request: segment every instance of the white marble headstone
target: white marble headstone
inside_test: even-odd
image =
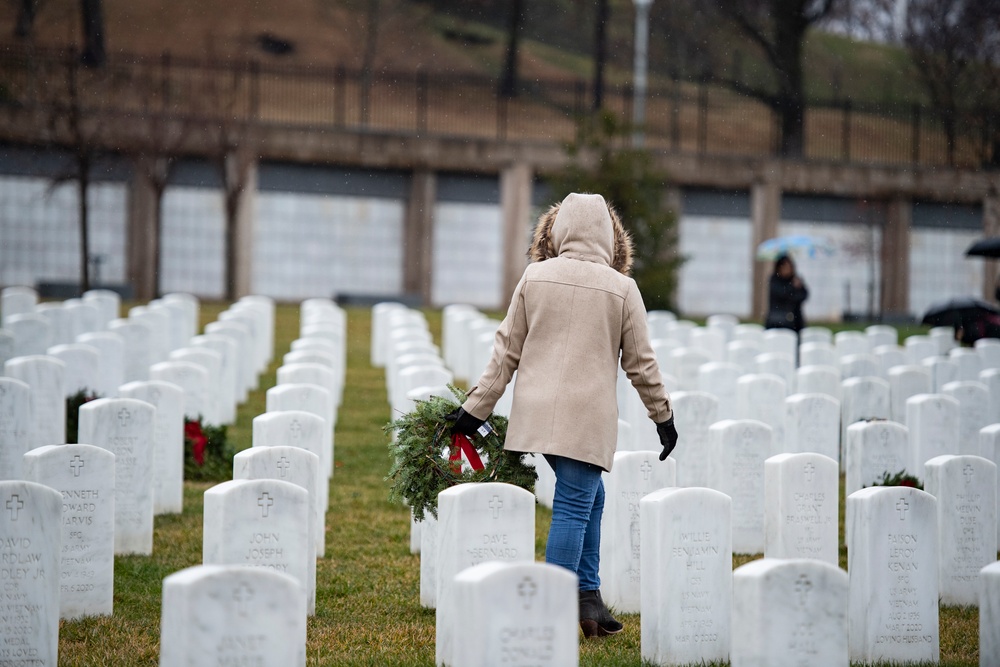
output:
[[[66,440],[66,404],[64,391],[65,363],[52,357],[41,355],[34,355],[25,357],[15,357],[4,364],[4,375],[24,382],[30,387],[32,418],[28,437],[31,448],[54,444],[64,444]]]
[[[47,302],[36,305],[35,314],[42,317],[47,320],[50,326],[50,346],[60,345],[72,341],[73,335],[69,314],[63,307],[63,302]]]
[[[3,583],[3,594],[0,598],[0,636],[5,664],[54,667],[58,660],[62,495],[54,489],[30,481],[0,481],[0,579]]]
[[[324,435],[326,421],[318,415],[300,410],[281,410],[261,414],[254,418],[252,424],[252,447],[292,446],[304,449],[316,455],[320,461],[321,469],[324,473],[317,490],[320,512],[325,513],[328,503],[328,485],[325,475],[326,465],[325,460],[329,452],[324,449]],[[317,552],[323,553],[318,543]]]
[[[332,477],[334,466],[334,444],[333,440],[334,408],[333,399],[328,389],[319,385],[309,384],[285,384],[272,387],[266,391],[266,412],[297,410],[311,413],[324,419],[325,425],[322,431],[322,459],[327,478]]]
[[[82,444],[47,445],[28,452],[24,457],[25,479],[44,485],[59,492],[62,498],[60,570],[60,617],[66,619],[97,615],[111,615],[113,611],[114,573],[115,456],[110,452],[95,446]]]
[[[0,368],[9,359],[13,358],[15,355],[15,339],[13,333],[5,329],[0,328]]]
[[[120,317],[120,313],[121,297],[115,292],[110,290],[98,289],[86,291],[82,296],[83,302],[92,305],[98,309],[99,315],[100,330],[104,330],[111,321]]]
[[[119,334],[109,331],[100,331],[83,334],[77,337],[77,342],[85,344],[92,347],[98,351],[99,359],[99,371],[94,388],[100,397],[115,397],[118,387],[124,383],[124,341]]]
[[[115,554],[151,554],[153,547],[153,455],[156,409],[147,402],[125,398],[103,398],[84,404],[79,411],[79,439],[81,443],[97,446],[112,452],[115,456]]]
[[[796,332],[786,329],[767,329],[763,334],[761,348],[762,353],[774,352],[785,354],[797,359],[798,337]]]
[[[919,365],[924,367],[931,373],[932,381],[932,388],[931,393],[939,393],[944,385],[957,380],[958,374],[958,369],[956,364],[948,358],[939,356],[925,358]]]
[[[874,419],[888,419],[890,415],[890,385],[885,379],[874,377],[861,377],[844,380],[841,385],[841,441],[842,445],[841,462],[845,459],[843,449],[846,442],[846,430],[850,425],[859,421]]]
[[[911,455],[910,472],[919,478],[923,479],[924,463],[935,456],[959,454],[959,423],[960,407],[957,399],[941,394],[922,394],[908,398],[906,406],[906,425],[909,430],[909,440]]]
[[[925,359],[943,354],[939,350],[938,344],[929,337],[922,335],[912,335],[905,340],[904,345],[909,364],[921,364]]]
[[[169,361],[157,363],[151,366],[148,373],[151,380],[170,383],[180,387],[184,395],[183,407],[185,418],[192,421],[207,417],[206,410],[206,396],[207,386],[211,380],[210,376],[203,366],[189,361]]]
[[[639,503],[642,497],[658,489],[676,486],[676,465],[671,456],[661,462],[654,451],[639,452],[616,452],[611,473],[605,473],[605,502],[601,525],[600,573],[602,597],[607,604],[624,613],[638,613],[640,609],[641,578],[640,573],[640,549],[641,539]]]
[[[711,394],[718,400],[718,407],[717,418],[722,419],[737,418],[737,381],[744,371],[740,366],[727,362],[705,364],[699,370],[697,390]]]
[[[124,344],[124,382],[148,380],[150,376],[150,366],[154,363],[153,342],[153,331],[147,324],[125,319],[116,319],[108,323],[108,330],[121,336]]]
[[[33,313],[38,302],[38,294],[33,288],[25,286],[11,286],[0,290],[0,316],[4,322],[12,316]]]
[[[764,461],[773,455],[772,430],[767,424],[753,420],[725,420],[710,426],[706,454],[709,461],[709,487],[727,494],[733,501],[733,525],[732,546],[736,553],[755,554],[763,552],[765,544],[764,523],[765,502],[764,493]]]
[[[641,654],[643,659],[657,665],[723,662],[729,658],[732,602],[732,499],[723,493],[704,488],[669,488],[651,493],[640,500],[640,526],[647,539],[642,541],[640,558],[643,583],[641,594]]]
[[[193,363],[201,367],[206,371],[208,380],[204,386],[203,401],[201,405],[201,413],[204,423],[215,425],[225,424],[226,415],[222,405],[222,388],[226,381],[223,372],[223,356],[214,350],[204,347],[186,347],[169,352],[169,362]],[[187,383],[181,386],[187,389]],[[159,377],[152,379],[166,379]]]
[[[227,337],[236,342],[238,349],[238,364],[237,373],[240,378],[240,390],[237,395],[238,403],[247,401],[249,391],[256,388],[258,383],[258,377],[252,359],[252,348],[253,344],[250,332],[247,326],[235,321],[226,321],[224,322],[211,322],[205,326],[206,335],[221,335]]]
[[[801,346],[811,343],[824,343],[832,346],[833,342],[833,333],[829,328],[818,326],[807,326],[800,331],[800,353],[801,351]]]
[[[832,344],[819,342],[806,342],[804,340],[799,349],[799,367],[814,366],[825,366],[839,368],[839,358]]]
[[[534,561],[535,499],[533,494],[516,486],[500,483],[465,483],[449,488],[438,495],[436,622],[436,664],[447,663],[448,658],[453,655],[457,639],[454,635],[457,609],[454,596],[454,576],[466,568],[487,561]]]
[[[988,387],[990,397],[989,410],[988,414],[993,416],[994,421],[1000,422],[1000,368],[991,368],[981,372],[978,381]]]
[[[833,339],[835,349],[839,358],[843,359],[848,356],[859,354],[866,354],[870,352],[869,343],[868,339],[863,332],[847,330],[834,333]]]
[[[669,457],[677,461],[677,486],[708,486],[708,462],[705,452],[709,429],[718,420],[719,400],[709,393],[697,391],[683,392],[671,393],[671,405],[674,412],[675,427],[678,432],[678,443]]]
[[[948,605],[974,605],[978,604],[979,571],[985,566],[995,561],[997,556],[997,466],[991,461],[978,456],[963,455],[934,457],[925,463],[925,490],[937,499],[938,551],[940,594],[941,603]]]
[[[845,488],[846,495],[881,482],[887,472],[890,477],[907,470],[912,475],[912,457],[909,446],[909,430],[902,424],[885,420],[857,422],[847,428]]]
[[[874,350],[878,347],[882,346],[898,344],[898,332],[894,327],[886,325],[872,325],[865,328],[865,332],[868,342],[870,350]]]
[[[64,396],[69,397],[83,391],[89,394],[96,394],[99,382],[100,368],[100,355],[97,349],[87,344],[81,343],[72,343],[53,346],[47,351],[47,355],[59,359],[65,364],[64,385]]]
[[[956,363],[957,369],[957,374],[956,381],[976,381],[980,372],[984,369],[981,358],[975,349],[961,347],[953,349],[949,352],[949,359]]]
[[[764,665],[771,667],[794,667],[802,665],[848,665],[848,575],[836,565],[809,559],[782,559],[767,558],[742,565],[733,574],[733,630],[730,663],[733,667]]]
[[[784,452],[784,443],[786,411],[784,401],[787,395],[787,389],[784,381],[778,376],[767,374],[750,374],[740,377],[737,383],[737,419],[753,419],[771,426],[773,453]]]
[[[303,448],[291,446],[275,446],[271,447],[253,447],[235,454],[233,465],[233,479],[276,479],[293,483],[305,488],[309,493],[317,557],[323,557],[325,553],[325,512],[321,504],[320,484],[326,482],[322,476],[319,456]]]
[[[420,584],[419,591],[420,603],[423,608],[436,609],[437,591],[437,518],[428,512],[422,521],[417,523],[419,527],[420,547]]]
[[[676,349],[669,354],[669,360],[665,365],[668,371],[677,378],[680,390],[692,390],[697,387],[699,370],[702,365],[716,361],[710,354],[703,350],[689,347],[682,347]]]
[[[814,394],[794,394],[785,400],[786,412],[784,446],[784,452],[790,453],[809,452],[821,454],[834,460],[839,460],[840,415],[840,402],[826,394],[816,393]]]
[[[198,565],[177,572],[163,579],[159,666],[164,667],[183,665],[190,667],[214,667],[220,665],[286,665],[290,667],[304,667],[306,663],[306,626],[305,595],[297,580],[287,574],[237,565]]]
[[[807,558],[821,560],[834,566],[838,565],[839,467],[835,459],[815,453],[781,454],[765,460],[765,558]]]
[[[741,374],[753,373],[756,372],[756,365],[755,358],[761,354],[761,348],[759,342],[755,342],[746,340],[735,340],[727,344],[726,361],[737,366],[741,369]]]
[[[1000,414],[990,414],[990,403],[991,399],[989,389],[986,385],[976,381],[960,381],[946,384],[942,389],[941,393],[954,398],[959,402],[959,417],[958,454],[979,455],[978,435],[980,430],[991,423],[1000,422]]]
[[[241,373],[239,355],[239,344],[234,339],[222,334],[207,334],[190,338],[190,345],[196,348],[204,347],[216,352],[220,355],[221,368],[218,395],[220,418],[223,424],[232,424],[236,421],[238,400],[242,395]]]
[[[813,393],[825,394],[839,401],[841,397],[841,381],[839,369],[835,366],[825,365],[803,365],[796,370],[796,381],[795,392],[804,394]]]
[[[333,398],[334,406],[338,406],[342,389],[340,381],[335,372],[329,368],[320,364],[310,363],[298,363],[282,366],[277,369],[277,384],[313,384],[327,388]],[[334,426],[336,422],[336,415],[334,415]]]
[[[938,572],[936,501],[932,495],[911,487],[873,487],[859,490],[847,498],[846,512],[851,519],[847,522],[848,569],[850,573],[849,592],[849,632],[850,658],[852,662],[937,662],[939,658]]]
[[[884,378],[889,378],[889,372],[893,367],[908,365],[908,361],[905,351],[901,346],[895,345],[882,345],[873,349],[873,354],[878,360],[881,371],[879,375]]]
[[[841,376],[843,380],[858,377],[882,377],[881,364],[876,356],[869,354],[853,354],[841,358],[840,364]]]
[[[51,345],[53,337],[49,320],[39,314],[32,313],[14,315],[4,320],[4,328],[14,336],[14,347],[12,356],[42,355]]]
[[[932,376],[925,366],[910,365],[908,364],[894,367],[888,371],[888,378],[890,386],[890,419],[900,423],[905,422],[906,416],[905,412],[907,399],[918,394],[932,393]]]
[[[577,577],[566,569],[545,563],[513,562],[488,562],[468,568],[455,576],[454,586],[456,627],[452,630],[455,637],[453,658],[444,662],[450,665],[531,665],[537,667],[575,667],[579,664],[578,585]]]
[[[988,667],[990,663],[983,658],[987,656],[1000,656],[1000,560],[983,568],[980,573],[979,606],[979,639],[980,667]]]
[[[31,391],[30,387],[23,381],[7,377],[0,377],[0,480],[9,480],[22,479],[22,455],[32,448],[31,429],[33,425]]]
[[[796,374],[796,363],[794,357],[785,353],[776,353],[772,352],[758,355],[755,360],[755,373],[776,375],[785,381],[786,393],[791,393],[794,389],[794,385]]]
[[[81,335],[102,330],[105,325],[101,320],[100,310],[94,305],[86,303],[80,299],[70,299],[64,302],[64,309],[69,319],[71,336],[70,343]]]
[[[725,360],[725,349],[728,342],[727,337],[725,332],[719,329],[704,327],[699,327],[690,331],[688,343],[689,347],[707,352],[713,361],[720,362]]]
[[[184,452],[185,438],[184,392],[180,387],[172,383],[156,380],[128,383],[120,387],[118,392],[121,397],[139,400],[153,405],[156,410],[154,420],[153,461],[153,499],[154,515],[181,513],[183,509]]]
[[[207,490],[204,495],[203,563],[207,565],[242,565],[276,571],[292,576],[301,584],[306,600],[306,609],[311,615],[315,607],[315,577],[316,559],[309,493],[299,485],[274,479],[240,479],[221,483]]]

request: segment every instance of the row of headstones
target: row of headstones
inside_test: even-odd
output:
[[[164,638],[183,636],[192,642],[166,643],[160,664],[192,664],[221,655],[244,656],[268,655],[268,651],[295,656],[295,664],[304,664],[305,614],[313,612],[315,596],[315,557],[325,549],[326,484],[321,482],[321,453],[331,450],[332,414],[323,417],[311,411],[282,410],[283,406],[309,409],[320,403],[324,413],[333,413],[332,392],[325,386],[289,383],[268,390],[268,413],[253,420],[254,448],[237,454],[234,460],[234,481],[213,487],[205,495],[204,563],[232,563],[264,569],[208,567],[186,571],[164,588]],[[81,432],[92,442],[110,441],[112,447],[128,447],[116,455],[92,445],[46,446],[23,455],[32,477],[59,489],[61,514],[47,526],[28,520],[46,533],[50,550],[63,556],[47,571],[57,585],[54,605],[50,588],[45,591],[49,604],[33,608],[34,616],[11,618],[3,636],[27,635],[29,626],[39,631],[23,641],[24,656],[48,655],[55,650],[60,610],[63,618],[112,613],[113,553],[150,553],[142,547],[129,549],[115,542],[129,535],[117,529],[124,508],[124,519],[141,513],[134,499],[120,499],[123,488],[149,491],[149,484],[131,479],[123,486],[122,465],[141,466],[152,436],[151,421],[157,411],[150,405],[132,399],[99,399],[81,407]],[[206,593],[198,586],[216,577],[234,584],[238,622],[232,627],[233,635],[211,652],[198,657],[198,633],[189,634],[189,614],[203,605],[183,606]],[[246,620],[255,587],[265,588],[257,599],[268,605],[281,603],[282,615],[264,626]],[[30,553],[19,555],[17,549],[37,550],[45,541],[35,535],[0,543],[14,554],[3,559],[7,564],[36,562],[39,557]],[[23,484],[6,499],[11,520],[16,522],[30,491]],[[7,588],[10,603],[26,600],[30,592]],[[280,642],[267,643],[263,636],[281,628]],[[265,571],[290,572],[294,587],[273,574]],[[288,654],[288,636],[302,637]],[[148,512],[148,542],[152,541],[152,514]],[[26,573],[11,571],[8,578],[29,578]],[[32,573],[35,582],[44,579],[45,573]],[[61,535],[51,529],[61,524]]]
[[[945,457],[930,464],[929,493],[906,487],[868,488],[849,497],[847,529],[850,577],[836,566],[837,502],[831,515],[815,511],[817,493],[836,498],[837,464],[816,455],[791,455],[768,462],[768,479],[774,488],[773,537],[764,558],[732,572],[733,534],[738,522],[732,507],[741,501],[713,489],[670,487],[671,469],[642,452],[617,455],[630,476],[651,491],[609,488],[606,496],[620,505],[605,510],[628,516],[609,531],[623,558],[616,564],[635,591],[629,611],[641,612],[642,657],[658,665],[757,659],[756,664],[785,664],[789,651],[797,657],[833,657],[832,663],[938,660],[938,599],[947,604],[979,604],[981,655],[996,655],[1000,648],[1000,565],[996,564],[996,525],[987,511],[969,511],[970,496],[996,496],[996,466],[975,457]],[[527,568],[534,557],[534,497],[523,489],[503,484],[463,484],[440,493],[437,519],[428,518],[421,561],[421,603],[436,610],[437,664],[460,665],[487,646],[494,656],[531,656],[534,664],[577,664],[576,577],[557,568]],[[833,559],[794,558],[795,542],[829,541]],[[945,595],[944,580],[962,585],[962,598]],[[602,589],[616,589],[602,567]],[[488,612],[490,622],[475,622]]]

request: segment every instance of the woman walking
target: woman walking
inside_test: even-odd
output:
[[[796,273],[795,266],[790,257],[781,254],[776,260],[773,273],[769,282],[769,306],[765,324],[765,328],[786,328],[799,332],[806,326],[802,312],[802,304],[808,297],[808,290],[802,280]]]
[[[546,212],[538,222],[529,254],[533,262],[527,267],[513,293],[507,315],[497,331],[491,359],[460,410],[456,411],[454,430],[471,435],[490,414],[516,371],[517,379],[505,445],[508,450],[542,454],[556,474],[552,521],[546,548],[546,561],[567,568],[579,576],[579,619],[587,637],[619,633],[623,626],[610,614],[601,598],[599,572],[600,526],[604,500],[601,472],[611,469],[616,446],[618,417],[616,389],[619,362],[637,391],[658,431],[664,460],[678,441],[671,407],[648,336],[645,309],[636,284],[628,275],[631,265],[631,239],[601,195],[573,194]]]

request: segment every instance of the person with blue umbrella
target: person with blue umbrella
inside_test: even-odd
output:
[[[797,334],[806,326],[802,312],[802,305],[808,297],[808,290],[804,282],[796,273],[795,266],[791,258],[786,254],[781,254],[776,259],[773,272],[769,281],[769,305],[765,323],[766,328],[784,328],[794,330]]]

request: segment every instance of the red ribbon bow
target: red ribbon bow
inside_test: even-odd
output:
[[[199,422],[195,421],[187,421],[185,424],[185,439],[191,441],[193,457],[199,466],[203,465],[204,461],[204,453],[208,438],[204,435]]]
[[[462,453],[464,452],[472,468],[477,471],[485,469],[478,453],[469,440],[468,437],[460,433],[453,433],[452,438],[449,460],[451,463],[452,469],[455,474],[461,474],[461,467]]]

